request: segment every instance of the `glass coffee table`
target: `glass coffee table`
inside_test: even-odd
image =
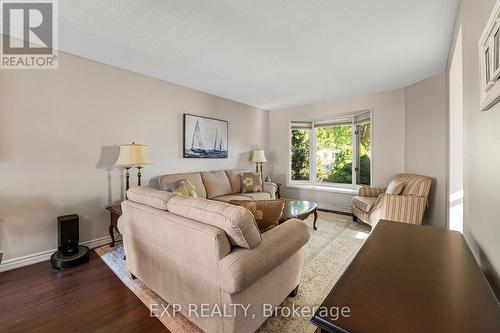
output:
[[[313,229],[316,230],[317,212],[318,205],[315,203],[310,201],[290,199],[283,199],[286,201],[281,218],[280,217],[279,223],[282,223],[290,219],[295,218],[302,220],[305,220],[311,213],[314,214]]]

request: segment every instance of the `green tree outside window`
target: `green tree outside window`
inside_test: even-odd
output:
[[[291,147],[291,180],[309,180],[310,146],[310,130],[304,129],[296,129],[292,130]]]
[[[317,177],[317,182],[338,183],[352,184],[352,125],[342,125],[340,126],[316,128],[316,143],[317,151],[316,155]],[[326,152],[327,157],[320,152]]]

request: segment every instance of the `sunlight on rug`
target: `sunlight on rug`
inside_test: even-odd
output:
[[[351,217],[332,213],[319,212],[317,224],[318,230],[312,230],[312,216],[305,221],[311,228],[311,239],[305,247],[305,261],[298,294],[295,298],[287,298],[280,306],[297,307],[316,307],[320,305],[349,264],[364,242],[369,232],[369,227],[352,222]],[[137,279],[133,280],[128,271],[126,263],[123,259],[124,253],[122,244],[118,244],[114,247],[104,246],[95,250],[103,260],[125,284],[147,307],[151,304],[163,304],[166,308],[168,303]],[[310,317],[285,317],[278,316],[268,318],[257,332],[314,332],[316,327],[309,323]],[[179,314],[166,313],[158,319],[173,333],[196,332],[201,332],[200,328],[193,324],[185,317]]]

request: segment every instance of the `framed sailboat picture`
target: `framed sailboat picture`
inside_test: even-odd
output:
[[[216,119],[189,114],[184,114],[184,123],[183,154],[184,158],[228,158],[228,122],[223,120]]]

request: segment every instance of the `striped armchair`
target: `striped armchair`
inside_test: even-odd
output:
[[[428,197],[431,185],[431,180],[429,177],[412,174],[401,173],[394,176],[392,184],[402,184],[402,188],[398,194],[391,194],[387,193],[385,188],[360,187],[358,196],[353,197],[352,206],[353,221],[360,220],[373,226],[375,226],[380,219],[415,224],[421,224],[425,209],[427,207]]]

